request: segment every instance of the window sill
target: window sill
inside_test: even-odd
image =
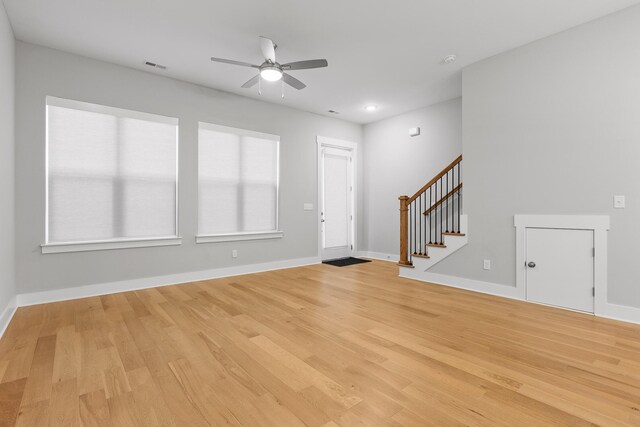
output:
[[[259,240],[268,239],[275,239],[282,238],[284,234],[282,231],[272,231],[268,232],[240,233],[213,235],[200,235],[196,236],[196,244],[206,243],[230,242],[237,241]]]
[[[182,237],[164,237],[162,238],[134,239],[113,240],[103,241],[71,242],[67,243],[50,243],[41,245],[42,254],[76,252],[107,250],[133,248],[182,245]]]

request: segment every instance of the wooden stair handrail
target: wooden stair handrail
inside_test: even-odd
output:
[[[435,209],[447,199],[452,196],[462,188],[463,184],[464,183],[461,183],[453,189],[429,208],[423,212],[423,215],[427,215]]]
[[[418,198],[418,197],[436,182],[459,163],[462,161],[462,155],[457,158],[437,175],[426,184],[411,197],[406,201],[407,205],[408,205]]]

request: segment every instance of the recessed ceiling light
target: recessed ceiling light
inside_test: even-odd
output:
[[[369,112],[371,112],[376,111],[378,107],[375,105],[367,105],[366,107],[365,105],[365,110]]]
[[[450,64],[456,61],[457,57],[456,55],[450,54],[452,55],[448,55],[443,58],[443,62],[446,64]]]

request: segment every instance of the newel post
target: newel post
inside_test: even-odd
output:
[[[408,212],[409,206],[408,202],[409,198],[408,196],[399,196],[400,206],[400,256],[399,265],[411,265],[408,256]]]

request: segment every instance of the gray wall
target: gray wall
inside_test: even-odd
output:
[[[317,212],[302,211],[305,201],[317,205],[316,135],[361,142],[362,126],[230,94],[159,76],[34,45],[17,42],[16,132],[16,180],[17,202],[16,233],[17,281],[21,292],[55,289],[239,265],[317,256]],[[184,237],[182,246],[41,255],[39,246],[44,240],[45,175],[45,99],[48,95],[176,117],[180,118],[180,234]],[[194,237],[197,231],[197,121],[203,121],[281,135],[280,208],[280,227],[285,233],[285,238],[278,240],[195,245]],[[231,259],[231,249],[239,249],[239,258]],[[363,226],[360,220],[360,235],[364,235]],[[361,199],[358,212],[363,212]]]
[[[470,244],[433,269],[441,273],[515,286],[515,231],[513,225],[513,214],[605,214],[611,216],[611,229],[609,233],[609,302],[640,307],[640,275],[636,269],[640,226],[640,7],[634,7],[474,64],[463,71],[463,140],[465,199],[464,209],[469,216]],[[613,210],[613,195],[627,195],[627,209]],[[492,259],[492,271],[482,271],[482,258]]]
[[[460,155],[462,142],[462,100],[458,98],[364,126],[365,153],[364,157],[365,171],[365,208],[364,217],[366,228],[366,246],[369,251],[395,255],[399,254],[399,196],[406,195],[411,196],[452,161]],[[412,127],[421,127],[421,136],[411,138],[408,133]]]
[[[15,81],[14,77],[15,63],[14,59],[15,43],[14,36],[4,9],[2,2],[0,2],[0,314],[15,293],[14,234],[14,134],[14,91]]]

